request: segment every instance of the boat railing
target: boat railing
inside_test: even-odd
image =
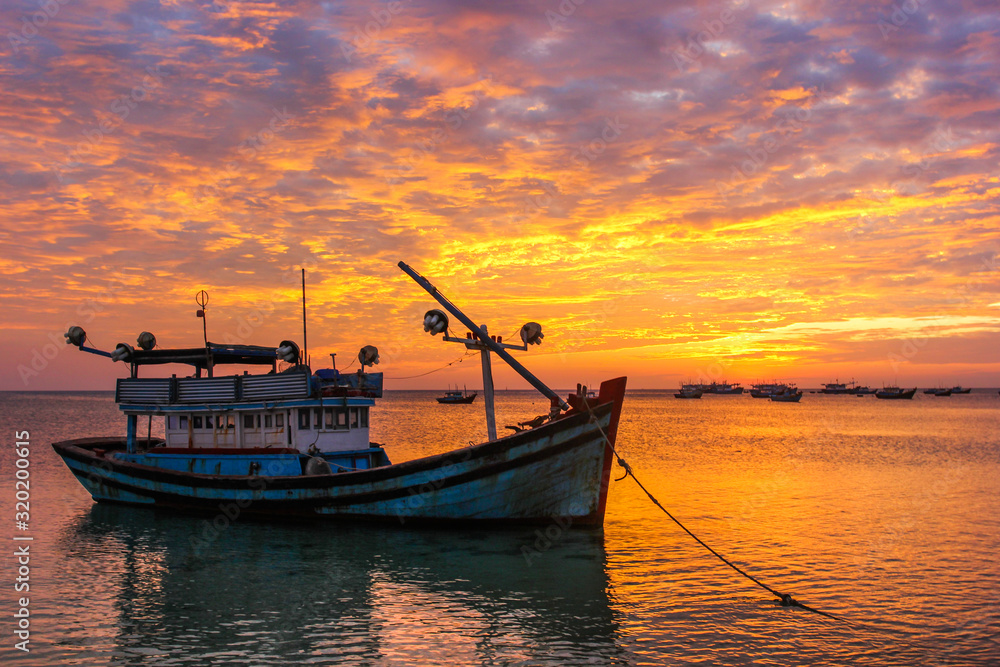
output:
[[[310,377],[303,372],[267,375],[252,375],[206,378],[118,378],[115,401],[120,404],[174,404],[219,403],[307,397],[311,395]]]

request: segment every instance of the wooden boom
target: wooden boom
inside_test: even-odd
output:
[[[569,410],[570,406],[551,389],[529,371],[504,349],[502,345],[491,339],[484,328],[476,324],[448,299],[428,280],[401,260],[397,265],[437,301],[443,307],[473,332],[480,341],[498,355],[512,368],[540,392],[558,405],[563,410]]]

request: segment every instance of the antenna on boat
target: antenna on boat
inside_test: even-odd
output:
[[[203,319],[203,332],[205,347],[208,348],[207,333],[207,327],[206,308],[209,301],[209,295],[205,290],[201,290],[196,294],[195,301],[201,307],[196,313],[196,317]]]
[[[209,301],[209,295],[205,290],[201,290],[196,294],[195,301],[201,308],[196,312],[196,316],[202,319],[203,325],[203,335],[205,348],[206,362],[205,364],[208,377],[213,377],[213,365],[212,353],[207,338],[207,325],[206,308]],[[197,376],[200,377],[201,369],[199,365],[196,369]]]
[[[302,296],[303,316],[303,339],[302,362],[308,365],[307,344],[307,330],[306,307],[305,275],[305,270],[304,266],[301,270]]]

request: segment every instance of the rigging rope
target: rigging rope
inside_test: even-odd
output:
[[[780,601],[781,606],[792,606],[801,608],[832,619],[846,623],[847,621],[831,614],[808,606],[795,600],[790,594],[779,592],[744,571],[716,551],[693,533],[666,509],[646,488],[636,477],[631,467],[617,452],[597,420],[589,401],[583,400],[590,415],[590,421],[595,425],[616,458],[619,465],[625,469],[625,475],[617,481],[630,476],[655,505],[661,509],[670,519],[695,540],[723,562],[740,574],[776,596]]]
[[[387,377],[384,379],[394,380],[411,379],[425,376],[442,370],[456,363],[460,363],[469,356],[477,353],[474,351],[468,351],[460,357],[448,363],[443,366],[427,372],[411,376],[397,377]]]

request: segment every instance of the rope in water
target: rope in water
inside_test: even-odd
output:
[[[798,607],[834,620],[845,622],[847,621],[831,614],[806,605],[796,600],[789,594],[777,591],[741,569],[716,551],[687,528],[662,505],[636,477],[631,467],[617,452],[597,420],[589,402],[585,400],[584,402],[590,415],[590,422],[594,424],[617,459],[618,464],[625,469],[625,475],[617,481],[630,476],[655,505],[661,509],[670,519],[695,540],[723,562],[740,574],[774,595],[780,600],[781,606],[791,606]]]

